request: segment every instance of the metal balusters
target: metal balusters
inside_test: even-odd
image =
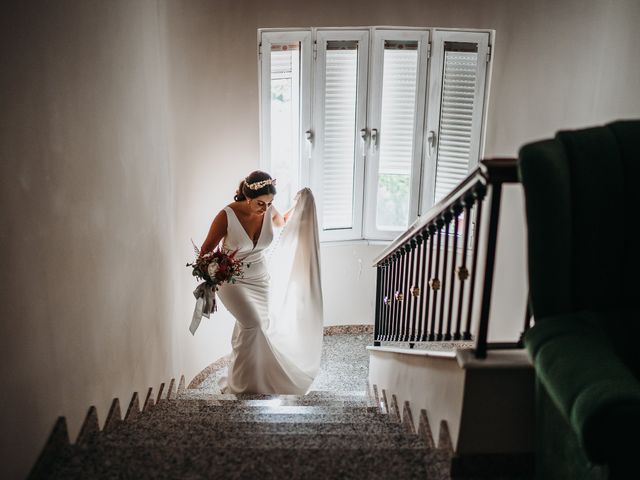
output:
[[[427,276],[427,268],[426,261],[428,232],[425,230],[418,234],[418,243],[420,246],[420,255],[419,270],[420,274],[419,293],[417,300],[417,315],[420,325],[420,336],[416,339],[423,342],[426,338],[426,328],[427,330],[426,317],[424,314],[424,302],[423,300],[426,295],[425,286],[425,279]]]
[[[393,261],[391,257],[386,259],[387,276],[386,283],[384,288],[385,294],[384,305],[385,303],[385,312],[384,333],[383,340],[387,341],[391,340],[391,305],[393,305]]]
[[[464,235],[462,251],[462,259],[461,266],[457,268],[457,272],[460,284],[458,300],[458,306],[456,328],[456,333],[454,336],[454,340],[460,340],[462,337],[461,333],[462,323],[463,303],[464,299],[465,283],[469,276],[469,272],[466,265],[467,263],[467,254],[469,246],[469,235],[471,216],[471,209],[473,205],[473,195],[468,195],[463,198],[464,210]]]
[[[434,338],[432,321],[431,320],[430,309],[431,301],[433,296],[432,293],[431,284],[433,268],[433,253],[435,241],[435,234],[437,231],[436,225],[429,225],[428,229],[429,233],[429,246],[428,265],[427,284],[426,288],[425,309],[424,313],[425,317],[425,323],[427,327],[427,335],[424,341],[432,341]]]
[[[393,294],[393,285],[394,265],[393,258],[391,257],[387,259],[387,271],[388,269],[385,292],[387,296],[386,299],[386,318],[385,333],[384,340],[389,341],[391,340],[392,316]]]
[[[402,267],[399,287],[396,299],[398,303],[398,320],[397,341],[403,341],[405,317],[404,313],[406,281],[408,270],[407,260],[408,258],[405,246],[401,246],[400,249],[402,261],[401,265]]]
[[[409,243],[407,243],[404,248],[405,252],[405,273],[402,292],[401,306],[402,310],[402,319],[403,317],[401,337],[402,341],[408,341],[409,324],[410,320],[408,315],[409,311],[408,307],[410,298],[410,274],[412,271],[412,263],[411,259],[412,255],[412,251]]]
[[[404,307],[406,304],[405,299],[406,283],[408,272],[408,255],[405,247],[401,247],[402,259],[402,275],[400,279],[400,286],[398,292],[398,311],[399,319],[397,335],[397,341],[404,341],[404,336],[405,322]]]
[[[443,222],[441,218],[439,218],[436,223],[437,232],[436,243],[436,256],[433,276],[430,281],[430,286],[433,292],[433,295],[431,309],[430,327],[429,340],[437,340],[436,329],[437,317],[436,319],[437,308],[438,292],[441,286],[441,280],[438,278],[440,265],[441,237]]]
[[[476,358],[485,358],[487,353],[487,344],[488,326],[493,282],[493,278],[499,218],[499,214],[501,198],[501,184],[491,186],[491,200],[485,261],[483,289],[477,341],[476,344],[475,354]]]
[[[401,248],[396,255],[397,272],[395,285],[394,290],[394,308],[393,312],[394,316],[394,326],[392,336],[392,341],[399,341],[400,321],[400,315],[401,311],[399,299],[400,291],[402,282],[403,270],[403,251]]]
[[[486,160],[453,191],[398,238],[376,261],[375,345],[379,345],[381,341],[408,341],[411,349],[417,341],[471,340],[472,323],[479,319],[479,326],[476,341],[476,358],[486,356],[488,327],[497,235],[500,195],[502,183],[517,183],[516,161],[510,160]],[[482,211],[488,185],[492,187],[491,209],[486,214]],[[482,253],[484,270],[479,271],[481,235],[487,251]],[[488,228],[483,227],[483,216],[490,216],[484,219]]]
[[[375,312],[374,335],[374,346],[379,346],[380,344],[379,338],[380,334],[381,325],[382,301],[381,288],[382,290],[382,274],[383,268],[380,264],[376,268],[376,303]]]
[[[381,340],[387,340],[388,331],[389,323],[389,300],[390,296],[389,292],[390,274],[390,263],[387,258],[382,264],[384,269],[383,280],[382,279],[383,285],[382,290],[383,294],[382,305],[383,305],[382,312],[382,325]]]
[[[395,252],[391,257],[391,287],[389,290],[389,330],[388,341],[394,341],[393,334],[396,327],[396,315],[395,311],[396,307],[396,292],[398,276],[398,252]]]
[[[395,255],[393,255],[388,258],[389,268],[389,274],[387,290],[388,295],[387,304],[387,325],[385,339],[387,341],[391,341],[392,336],[393,316],[393,297],[394,293],[395,271],[396,266],[395,261]]]
[[[457,203],[452,209],[454,225],[452,257],[450,269],[449,286],[449,297],[447,319],[447,326],[444,340],[449,341],[453,339],[451,332],[453,320],[453,306],[455,286],[455,268],[457,257],[458,240],[459,220],[459,214],[461,210]]]
[[[441,272],[441,281],[440,302],[437,340],[444,340],[444,317],[446,297],[446,290],[447,284],[446,280],[448,263],[448,251],[450,228],[451,215],[447,212],[443,216],[445,232],[444,233],[444,241],[443,260]]]
[[[462,337],[466,340],[470,340],[472,338],[471,331],[471,324],[473,312],[474,294],[479,245],[480,232],[482,219],[482,200],[484,197],[486,190],[484,186],[478,186],[474,191],[476,211],[475,228],[473,233],[474,237],[473,256],[470,275],[470,285],[468,301],[468,307],[466,325],[465,331]],[[470,221],[468,225],[470,227]]]
[[[409,316],[411,320],[411,332],[409,336],[409,341],[413,342],[417,341],[417,327],[416,308],[419,291],[417,285],[418,283],[419,271],[416,267],[419,260],[419,252],[417,239],[413,238],[410,243],[411,247],[411,276],[408,295],[410,299],[410,311]]]

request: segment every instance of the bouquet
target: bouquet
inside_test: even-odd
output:
[[[199,248],[194,244],[196,255],[194,262],[185,265],[192,268],[192,275],[201,281],[193,293],[196,299],[196,304],[190,328],[190,332],[194,335],[200,323],[202,316],[209,318],[210,314],[216,311],[216,304],[215,293],[222,283],[235,283],[237,279],[242,277],[244,264],[236,258],[237,251],[231,251],[220,248],[202,255]]]

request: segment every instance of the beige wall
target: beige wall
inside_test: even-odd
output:
[[[487,155],[514,155],[521,143],[552,134],[556,130],[640,115],[640,64],[636,59],[640,5],[636,0],[542,1],[334,1],[295,4],[289,1],[63,0],[56,2],[2,2],[0,9],[0,94],[1,294],[0,352],[3,389],[0,423],[3,478],[21,478],[30,466],[58,414],[68,418],[73,439],[89,404],[96,404],[102,422],[111,399],[118,396],[126,404],[131,394],[184,373],[188,379],[227,350],[232,319],[222,310],[192,338],[185,329],[193,306],[193,280],[183,265],[191,256],[190,238],[201,243],[213,215],[232,197],[236,181],[258,165],[258,99],[255,37],[257,27],[375,25],[402,25],[493,28],[497,30],[493,85],[487,129]],[[330,323],[346,323],[371,307],[371,298],[359,291],[356,302],[345,295],[358,275],[371,285],[367,264],[380,247],[350,246],[323,249],[325,270],[335,282],[327,289]],[[351,276],[337,277],[342,265],[352,265]],[[351,308],[339,319],[341,304]]]
[[[180,371],[173,368],[171,328],[176,260],[173,245],[173,183],[167,141],[167,110],[166,78],[159,46],[162,32],[156,1],[84,2],[3,2],[0,12],[0,195],[2,199],[0,245],[2,264],[0,271],[2,322],[0,326],[0,364],[2,384],[0,423],[1,478],[23,478],[58,416],[66,414],[73,439],[90,404],[96,405],[103,423],[112,397],[119,397],[126,406],[134,390],[142,392]]]

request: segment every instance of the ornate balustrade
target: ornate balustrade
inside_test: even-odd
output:
[[[378,346],[383,342],[409,342],[412,348],[415,342],[447,342],[460,340],[475,341],[475,355],[479,358],[486,357],[487,348],[500,348],[517,344],[487,344],[487,338],[502,189],[503,184],[518,182],[516,159],[491,159],[483,161],[459,186],[412,225],[375,259],[374,264],[377,269],[376,306],[374,345]],[[471,333],[476,324],[478,331]],[[529,322],[525,319],[525,330]]]

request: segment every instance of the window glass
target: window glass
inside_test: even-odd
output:
[[[299,169],[300,131],[300,42],[292,43],[271,45],[271,53],[270,131],[271,139],[270,143],[271,175],[277,179],[277,186],[278,194],[275,198],[275,205],[281,211],[290,205],[296,188]]]
[[[375,140],[380,144],[376,215],[376,227],[380,230],[402,230],[407,227],[409,216],[409,204],[414,138],[414,125],[416,106],[416,97],[418,58],[418,42],[401,42],[385,41],[384,49],[381,118],[381,137]]]

